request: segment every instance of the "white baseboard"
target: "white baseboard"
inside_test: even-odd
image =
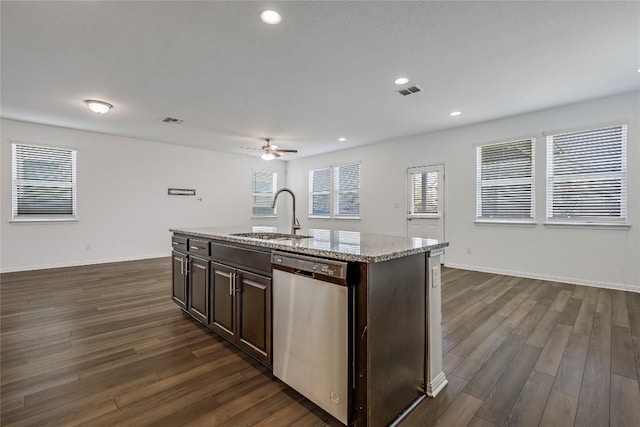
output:
[[[440,372],[432,381],[428,382],[426,386],[426,394],[430,397],[436,397],[440,392],[448,383],[448,381],[445,376],[445,372]]]
[[[453,263],[445,263],[446,267],[497,274],[549,281],[550,281],[595,287],[607,289],[620,290],[640,293],[640,285],[635,285],[609,282],[595,281],[559,276],[547,275],[527,272],[489,268]]]
[[[169,258],[171,254],[163,253],[161,254],[138,256],[123,257],[89,260],[78,262],[59,263],[13,267],[0,269],[0,273],[8,273],[26,271],[30,271],[46,269],[70,267],[109,263],[139,260],[157,258]]]

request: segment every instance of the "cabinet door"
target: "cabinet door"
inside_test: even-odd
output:
[[[172,252],[172,300],[183,309],[186,309],[187,293],[186,287],[187,255],[177,252]]]
[[[235,277],[236,277],[235,269],[213,262],[211,264],[211,279],[210,302],[211,313],[209,327],[216,332],[233,341],[235,340],[235,320],[236,312],[234,294]]]
[[[237,333],[238,345],[255,356],[270,365],[271,361],[271,279],[239,270],[238,272],[239,278],[236,293],[238,308],[238,324]]]
[[[201,259],[197,257],[189,256],[188,295],[188,311],[195,319],[205,324],[208,324],[209,302],[208,296],[209,278],[209,261],[205,259]]]

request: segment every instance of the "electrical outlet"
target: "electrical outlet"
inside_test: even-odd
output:
[[[88,251],[90,251],[92,248],[91,244],[86,244],[85,246],[85,250]]]
[[[396,201],[395,200],[394,204],[393,204],[395,209],[401,208],[400,207],[400,202]]]
[[[471,248],[467,247],[469,248],[466,248],[466,254],[469,255],[473,252],[472,251]]]

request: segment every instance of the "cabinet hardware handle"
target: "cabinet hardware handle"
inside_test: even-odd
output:
[[[184,265],[183,258],[180,258],[181,268],[182,269],[180,271],[182,276],[184,273]]]
[[[232,297],[233,295],[233,287],[234,277],[235,273],[231,273],[229,277],[229,293]]]
[[[180,245],[180,243],[178,242],[172,242],[172,244],[178,246],[176,245]]]
[[[191,249],[194,250],[199,250],[200,248],[195,246],[191,246]]]

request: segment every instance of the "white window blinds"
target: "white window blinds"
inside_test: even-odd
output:
[[[534,146],[535,138],[516,141],[477,146],[477,195],[476,218],[483,220],[531,220],[535,217],[534,194]]]
[[[76,151],[69,149],[17,144],[12,144],[12,218],[76,218]]]
[[[626,220],[627,170],[626,163],[627,125],[617,126],[547,136],[547,221],[601,222],[618,221],[622,222]]]
[[[309,173],[309,190],[310,194],[309,201],[309,215],[314,216],[330,216],[331,180],[330,168],[325,168],[323,169],[311,170]]]
[[[440,214],[439,210],[438,189],[439,184],[438,179],[438,170],[427,170],[422,168],[420,169],[409,170],[410,198],[410,215],[425,216],[436,216]]]
[[[277,186],[277,174],[274,172],[268,171],[252,170],[252,198],[253,196],[252,208],[253,216],[270,216],[275,215],[276,209],[271,207]]]
[[[357,217],[360,213],[360,163],[338,166],[334,168],[335,178],[335,199],[334,216],[346,216]]]

